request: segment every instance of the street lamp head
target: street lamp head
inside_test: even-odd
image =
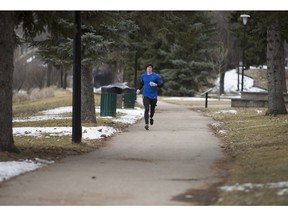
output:
[[[239,16],[243,19],[242,20],[244,25],[246,25],[248,20],[249,17],[250,19],[250,15],[243,14]]]

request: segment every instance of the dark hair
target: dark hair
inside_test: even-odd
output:
[[[150,65],[153,69],[153,65],[151,64],[147,64],[149,65],[146,65],[145,69],[147,69]]]

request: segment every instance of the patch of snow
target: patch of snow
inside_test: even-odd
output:
[[[278,196],[282,196],[288,194],[288,190],[286,187],[285,189],[279,190],[277,193]]]
[[[231,192],[236,191],[247,192],[251,191],[253,189],[261,189],[266,188],[273,189],[284,188],[280,190],[275,193],[280,196],[284,195],[288,193],[288,181],[282,181],[284,182],[280,182],[261,184],[255,184],[251,183],[239,184],[238,183],[234,185],[230,186],[226,186],[220,187],[222,191]]]
[[[237,111],[235,110],[224,110],[215,112],[217,114],[228,114],[226,113],[233,114],[237,114]]]
[[[224,89],[225,93],[229,93],[238,92],[240,91],[237,91],[238,77],[238,73],[237,75],[236,69],[231,69],[233,70],[230,70],[225,73],[224,84]],[[255,87],[254,86],[254,80],[251,78],[244,75],[244,82],[243,89],[244,91],[255,92],[265,92],[265,90]],[[213,92],[219,92],[219,83],[220,79],[218,76],[218,78],[215,82],[215,87],[213,88]],[[241,88],[241,86],[242,76],[240,72],[239,79],[239,83],[240,81],[239,88]]]
[[[257,115],[258,114],[262,114],[264,112],[261,110],[256,110]]]
[[[40,121],[53,120],[66,119],[70,119],[73,117],[65,117],[61,115],[63,114],[72,113],[72,106],[68,106],[66,107],[61,107],[53,109],[43,111],[41,112],[45,115],[38,116],[34,116],[25,118],[17,118],[13,119],[13,122],[21,122]],[[97,116],[99,118],[107,118],[112,119],[113,122],[118,122],[130,124],[134,124],[137,120],[142,118],[144,110],[142,108],[136,107],[133,109],[116,109],[116,112],[124,114],[119,118],[115,118],[110,116]],[[95,111],[96,115],[101,112],[100,111],[100,107],[96,107]]]
[[[35,161],[28,160],[22,161],[14,161],[4,162],[0,162],[0,182],[2,182],[18,175],[22,174],[26,172],[32,171],[47,165],[55,162],[51,161],[42,160],[39,159]]]
[[[220,130],[218,133],[222,135],[225,135],[226,133],[226,131],[224,130]]]
[[[225,123],[218,121],[211,123],[211,126],[215,128],[217,128],[223,125]]]
[[[100,127],[82,127],[82,138],[85,139],[101,139],[101,138],[110,136],[119,131],[112,127],[102,126],[98,126]]]
[[[135,107],[135,109],[118,109],[115,111],[120,112],[123,114],[120,118],[117,118],[112,121],[116,122],[120,122],[123,123],[132,124],[137,123],[135,122],[143,117],[143,109]]]
[[[167,100],[182,101],[203,101],[207,100],[205,98],[197,97],[163,97],[163,100]],[[209,101],[230,101],[230,99],[223,99],[209,98]]]
[[[42,111],[43,114],[48,115],[57,115],[67,113],[72,113],[72,106],[67,106],[65,107],[61,107],[57,108],[44,111]]]
[[[14,127],[13,130],[13,135],[16,136],[33,136],[38,137],[45,136],[47,139],[51,136],[71,136],[72,134],[72,127]],[[82,127],[82,138],[85,139],[100,139],[107,136],[111,136],[113,134],[117,132],[117,130],[112,127],[102,126],[98,126],[100,127]]]

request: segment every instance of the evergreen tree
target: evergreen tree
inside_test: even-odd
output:
[[[175,26],[174,32],[174,36],[171,42],[167,40],[169,43],[164,49],[160,49],[160,55],[164,61],[160,71],[162,76],[165,81],[165,85],[163,89],[163,94],[167,95],[184,96],[194,96],[201,88],[210,87],[209,78],[213,76],[212,63],[209,58],[213,49],[213,42],[210,38],[214,31],[214,27],[207,15],[203,12],[175,12],[174,15],[173,25]]]
[[[139,12],[133,12],[133,17],[140,30],[130,36],[131,40],[134,45],[135,49],[131,58],[130,64],[137,65],[137,70],[144,71],[144,66],[148,63],[152,63],[156,72],[160,73],[165,82],[164,87],[160,90],[166,95],[194,95],[202,86],[209,86],[208,78],[211,74],[212,70],[212,65],[209,61],[209,55],[212,50],[212,44],[209,37],[213,32],[213,26],[205,12],[179,12],[175,11]],[[135,52],[136,54],[136,63],[135,62]]]
[[[128,34],[135,29],[133,22],[128,19],[125,13],[115,12],[81,12],[82,20],[82,38],[82,90],[82,110],[81,117],[83,122],[95,123],[96,121],[94,96],[93,92],[94,82],[92,71],[95,66],[100,65],[105,62],[119,63],[124,62],[125,52],[126,54],[128,45],[126,39]],[[60,32],[56,31],[45,40],[41,42],[34,43],[34,45],[39,46],[40,50],[39,54],[48,62],[52,62],[56,66],[63,68],[72,65],[73,29],[71,14],[67,12],[66,17],[62,18],[59,22],[65,22],[68,24]],[[118,69],[123,71],[123,68]]]

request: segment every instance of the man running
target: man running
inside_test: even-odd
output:
[[[163,82],[159,75],[157,73],[153,72],[153,65],[149,63],[146,67],[146,72],[144,72],[141,76],[139,86],[139,87],[137,91],[138,94],[143,87],[144,87],[142,95],[143,99],[143,103],[145,110],[144,114],[145,124],[145,129],[149,131],[149,122],[151,126],[152,124],[153,126],[154,122],[153,117],[155,112],[155,108],[157,105],[158,87],[162,87],[163,86]],[[150,112],[150,122],[149,119],[149,110]]]

